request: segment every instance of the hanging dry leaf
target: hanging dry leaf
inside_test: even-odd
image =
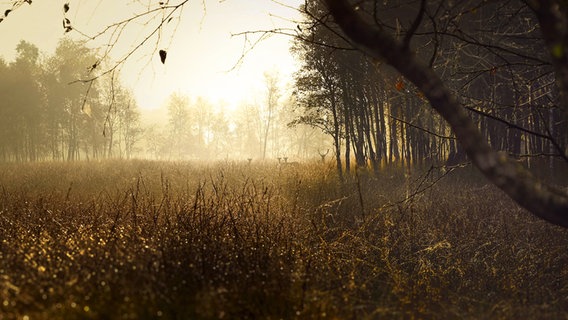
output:
[[[167,56],[167,52],[164,50],[159,50],[159,53],[160,59],[163,65],[164,63],[165,65],[165,61]]]
[[[404,88],[404,84],[402,80],[403,79],[399,79],[395,85],[396,90],[398,91],[402,91]]]

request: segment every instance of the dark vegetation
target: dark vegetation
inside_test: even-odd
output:
[[[493,149],[504,152],[517,159],[566,159],[568,125],[562,105],[558,103],[561,92],[555,81],[556,70],[551,62],[537,17],[532,9],[522,1],[413,1],[357,1],[357,11],[367,20],[373,22],[367,28],[376,27],[411,49],[412,53],[402,61],[402,65],[415,61],[432,70],[431,77],[439,77],[447,90],[460,104],[459,109],[475,123],[475,128]],[[295,96],[302,111],[296,122],[308,124],[319,128],[332,137],[337,162],[348,168],[352,166],[370,166],[378,170],[385,163],[405,162],[411,164],[449,161],[455,164],[466,160],[466,153],[464,147],[447,121],[442,118],[427,98],[429,93],[418,87],[396,70],[388,59],[365,54],[337,25],[331,17],[328,8],[321,2],[309,0],[301,10],[305,18],[295,39],[292,51],[301,63],[295,79]]]
[[[300,40],[296,41],[295,51],[304,62],[297,78],[297,95],[306,115],[299,120],[323,128],[333,137],[338,171],[341,175],[341,145],[344,140],[345,167],[349,168],[352,157],[358,166],[370,165],[378,171],[384,162],[407,162],[409,166],[419,163],[440,162],[460,163],[467,157],[489,180],[523,207],[545,220],[566,227],[568,223],[568,198],[566,193],[536,179],[520,166],[517,162],[542,158],[567,160],[566,151],[567,124],[566,99],[568,90],[566,37],[568,5],[562,1],[515,2],[511,1],[368,1],[326,0],[324,5],[311,2],[303,7],[307,22],[300,27]]]
[[[319,318],[324,319],[418,318],[483,319],[521,318],[560,319],[568,313],[568,234],[565,229],[537,220],[468,167],[451,172],[435,185],[407,201],[395,203],[436,180],[443,173],[416,169],[411,175],[396,167],[383,168],[377,176],[361,170],[340,185],[335,167],[316,164],[278,168],[275,164],[255,165],[232,163],[204,164],[139,161],[125,162],[101,162],[0,164],[0,319],[209,319],[218,318],[241,319]]]

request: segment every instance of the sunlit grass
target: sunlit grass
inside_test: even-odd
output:
[[[304,164],[298,168],[279,168],[276,164],[250,165],[243,163],[196,164],[141,161],[72,163],[0,164],[0,319],[98,319],[102,318],[149,319],[368,318],[563,318],[568,310],[568,232],[533,218],[495,189],[470,173],[453,173],[411,201],[396,203],[424,181],[419,173],[407,178],[394,167],[375,176],[361,171],[341,186],[331,165]]]

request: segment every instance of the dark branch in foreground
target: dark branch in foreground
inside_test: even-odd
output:
[[[335,20],[348,37],[358,46],[360,50],[372,57],[383,60],[395,68],[421,90],[432,106],[449,124],[474,165],[492,182],[506,193],[519,204],[537,216],[552,223],[568,228],[568,193],[544,184],[535,178],[519,164],[512,160],[505,154],[497,152],[491,148],[465,110],[443,83],[439,76],[430,68],[421,64],[410,50],[377,27],[367,23],[345,0],[325,0]]]

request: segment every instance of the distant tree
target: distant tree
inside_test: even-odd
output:
[[[257,104],[245,103],[241,103],[238,107],[236,112],[235,123],[235,131],[237,134],[237,138],[239,141],[239,150],[243,159],[252,157],[255,158],[262,155],[262,146],[261,142],[262,132],[262,126],[260,114],[260,109]]]
[[[88,128],[87,124],[96,122],[101,134],[103,130],[102,125],[103,121],[100,117],[104,116],[100,109],[104,107],[100,104],[97,84],[91,83],[77,82],[78,80],[87,78],[89,74],[88,66],[98,59],[93,52],[82,44],[64,38],[59,42],[54,55],[48,60],[44,79],[48,80],[46,84],[46,94],[48,98],[49,127],[48,131],[52,138],[51,146],[60,150],[53,150],[53,154],[58,154],[57,158],[62,158],[70,161],[79,159],[81,155],[81,148],[89,144],[85,139],[90,136],[85,132]],[[89,95],[84,94],[89,91]]]
[[[320,129],[304,123],[297,121],[303,114],[303,108],[299,108],[294,95],[291,95],[284,100],[279,112],[279,122],[281,126],[280,131],[283,132],[282,137],[283,141],[282,144],[286,154],[295,156],[299,158],[310,159],[319,157],[317,150],[329,148],[330,143],[329,136]]]
[[[130,97],[127,105],[122,114],[120,129],[121,135],[121,142],[124,147],[124,154],[127,159],[130,159],[134,154],[137,149],[136,147],[143,135],[144,130],[143,130],[141,125],[140,120],[141,115],[135,100],[131,97]]]
[[[168,152],[170,158],[174,157],[179,159],[191,152],[189,145],[192,139],[190,122],[191,124],[191,120],[189,110],[189,97],[174,92],[170,97],[167,105],[169,121],[169,135],[168,133],[169,148]]]
[[[209,145],[212,139],[213,132],[212,131],[214,113],[213,109],[214,109],[213,105],[206,99],[198,96],[194,103],[190,104],[189,109],[191,116],[189,124],[192,136],[193,146],[192,153],[194,157],[205,159],[210,159],[211,155],[210,154]]]
[[[44,100],[41,93],[39,77],[41,70],[39,58],[39,49],[34,45],[25,41],[20,41],[16,48],[17,53],[16,60],[7,67],[2,75],[4,83],[3,103],[0,108],[4,109],[5,132],[8,145],[15,160],[20,161],[34,161],[39,159],[44,153],[42,137],[42,126],[44,115]]]
[[[2,101],[0,105],[0,159],[6,161],[10,158],[9,137],[10,126],[9,125],[9,117],[10,109],[6,101]],[[7,82],[9,78],[4,76],[5,77],[0,77],[0,96],[5,97],[9,94],[9,88]],[[9,70],[8,65],[4,60],[5,59],[0,58],[0,75],[4,75],[8,74]]]
[[[107,92],[108,106],[105,119],[103,132],[106,139],[106,153],[108,157],[130,158],[132,156],[136,142],[140,139],[142,132],[140,121],[140,112],[131,92],[117,83],[109,83],[111,90]],[[114,151],[115,147],[119,149],[115,155]],[[101,135],[99,131],[98,136]]]
[[[231,135],[229,125],[229,121],[225,115],[226,114],[222,110],[212,114],[211,119],[210,126],[211,138],[209,142],[209,148],[211,157],[216,159],[223,158],[227,157],[233,150],[233,146],[234,136]]]
[[[278,106],[278,101],[280,97],[279,85],[278,84],[279,79],[277,74],[268,72],[265,72],[264,75],[266,87],[266,94],[265,107],[262,118],[263,120],[263,140],[262,159],[266,159],[269,136],[269,133],[272,128],[275,114]]]
[[[145,149],[146,153],[151,155],[154,159],[158,160],[165,159],[167,154],[169,154],[168,139],[167,135],[164,129],[156,125],[154,125],[145,128],[143,132],[143,136],[145,144]]]
[[[83,45],[68,39],[60,40],[54,56],[46,56],[43,60],[37,47],[24,41],[20,42],[16,48],[17,54],[14,61],[9,64],[0,59],[0,92],[4,100],[0,107],[1,123],[0,155],[3,160],[18,161],[34,161],[46,159],[61,160],[76,160],[82,158],[98,158],[111,154],[112,142],[105,145],[106,140],[112,141],[114,118],[126,113],[114,104],[126,105],[121,99],[121,94],[113,95],[120,92],[120,82],[116,79],[103,78],[97,83],[80,81],[89,75],[89,71],[84,65],[99,58]],[[131,117],[127,125],[131,128],[137,125],[135,117]],[[106,92],[101,84],[109,84]]]

